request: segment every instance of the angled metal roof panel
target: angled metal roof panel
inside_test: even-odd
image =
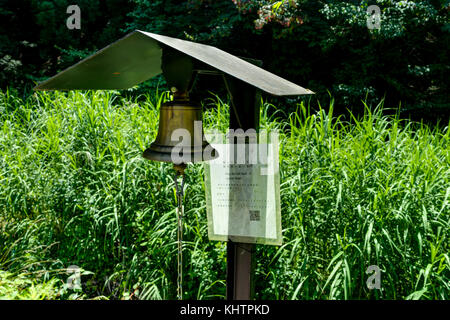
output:
[[[162,72],[161,67],[161,58],[162,54],[161,43],[186,54],[221,71],[250,84],[268,93],[279,96],[312,94],[312,92],[250,63],[215,47],[137,30],[52,77],[36,86],[35,90],[63,90],[86,89],[123,89],[131,87],[157,75]]]
[[[161,59],[162,51],[157,42],[142,34],[137,32],[133,32],[93,54],[74,65],[64,70],[36,86],[34,90],[55,90],[100,89],[124,89],[129,88],[161,73]]]

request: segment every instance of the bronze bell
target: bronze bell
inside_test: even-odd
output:
[[[174,94],[174,100],[161,104],[160,113],[159,126],[157,136],[154,142],[144,152],[143,156],[147,159],[157,161],[170,162],[176,164],[184,164],[192,162],[205,161],[214,159],[218,157],[218,153],[206,140],[204,136],[202,122],[202,107],[191,102],[186,94]]]

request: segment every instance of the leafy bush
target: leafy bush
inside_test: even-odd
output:
[[[4,0],[0,8],[0,29],[4,31],[0,36],[0,87],[15,86],[27,91],[34,85],[33,81],[42,80],[69,66],[89,54],[120,38],[127,32],[138,29],[216,45],[234,54],[262,60],[265,68],[316,92],[316,97],[323,105],[328,99],[330,90],[335,99],[336,111],[340,113],[351,107],[354,113],[363,112],[360,102],[363,96],[370,105],[375,105],[379,97],[385,96],[386,105],[392,107],[402,103],[402,110],[419,118],[447,119],[450,111],[448,102],[449,82],[449,2],[434,0],[400,1],[380,0],[373,1],[301,0],[212,0],[158,1],[136,0],[78,1],[82,14],[82,30],[68,30],[65,23],[68,16],[65,10],[71,2],[66,0],[46,1],[28,1]],[[367,7],[374,4],[381,8],[381,29],[369,30],[367,26]]]
[[[57,280],[53,279],[50,281],[42,283],[37,283],[36,280],[28,276],[22,274],[16,275],[0,270],[0,300],[4,299],[9,300],[18,300],[16,299],[25,300],[42,300],[46,299],[48,300],[58,298],[58,293]]]
[[[271,33],[271,41],[265,41],[270,47],[262,58],[270,68],[315,91],[322,102],[327,99],[327,88],[330,88],[340,112],[343,107],[357,107],[352,112],[364,111],[359,107],[361,98],[367,96],[373,104],[379,97],[385,95],[385,101],[391,107],[397,105],[401,100],[403,108],[420,117],[427,117],[426,113],[432,111],[431,119],[441,116],[444,120],[450,115],[447,94],[450,90],[448,81],[450,68],[447,51],[449,44],[449,1],[337,1],[333,0],[321,1],[300,0],[294,1],[267,1],[236,1],[241,11],[251,16],[253,11],[248,10],[259,6],[254,28]],[[369,16],[367,12],[368,6],[377,4],[381,11],[381,29],[368,30],[367,21]]]
[[[46,1],[36,0],[1,0],[0,8],[0,60],[10,55],[11,59],[21,64],[14,74],[6,73],[4,77],[2,70],[0,74],[0,87],[19,87],[27,93],[34,85],[36,81],[42,80],[71,65],[93,52],[120,38],[122,34],[121,29],[124,25],[127,18],[125,12],[131,9],[128,0],[110,0],[100,1],[80,0],[75,2],[81,8],[81,30],[69,30],[66,25],[66,21],[69,15],[66,11],[68,6],[74,4],[73,1],[65,0]]]

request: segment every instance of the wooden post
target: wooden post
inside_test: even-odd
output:
[[[253,279],[255,263],[254,256],[255,245],[247,243],[240,243],[228,241],[227,246],[227,300],[249,300],[253,299],[254,293],[254,283]],[[259,132],[259,118],[261,95],[260,90],[242,81],[232,77],[225,76],[225,81],[227,89],[231,96],[230,117],[229,129],[243,129],[244,131],[252,128]]]

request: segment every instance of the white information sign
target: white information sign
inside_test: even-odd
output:
[[[269,143],[247,144],[241,149],[235,145],[210,143],[219,152],[219,158],[205,163],[205,170],[206,196],[208,220],[208,232],[210,240],[228,241],[280,245],[282,241],[281,228],[280,193],[278,150],[278,140]],[[245,150],[246,159],[238,154]],[[249,154],[258,155],[250,160]]]

